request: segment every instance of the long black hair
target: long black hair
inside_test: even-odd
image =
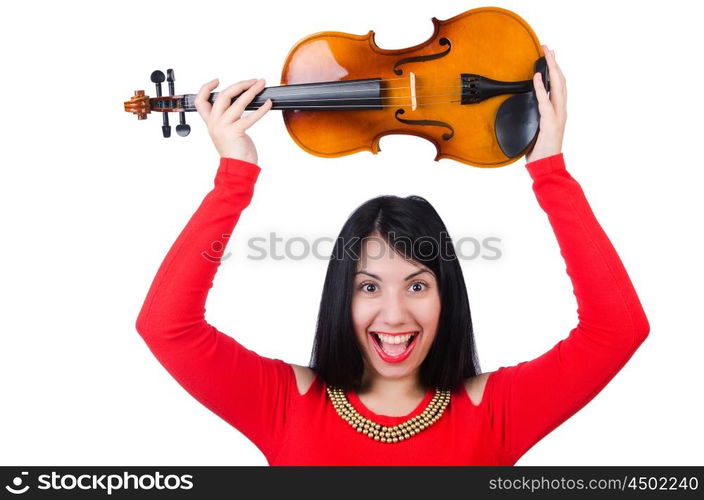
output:
[[[327,385],[344,389],[360,390],[364,366],[363,358],[354,331],[351,308],[354,279],[364,239],[379,234],[393,250],[401,256],[424,265],[434,273],[439,287],[441,309],[436,337],[420,368],[420,382],[424,388],[456,389],[468,378],[480,373],[473,332],[469,302],[462,271],[444,223],[430,203],[420,196],[380,196],[366,202],[357,208],[345,223],[334,245],[323,288],[310,367]]]

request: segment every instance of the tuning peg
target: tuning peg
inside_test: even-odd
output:
[[[167,79],[169,91],[169,95],[174,95],[174,84],[175,80],[174,73],[173,69],[167,69]]]
[[[158,84],[162,83],[165,79],[165,76],[163,72],[159,70],[156,70],[152,72],[151,77],[151,81],[154,83]],[[160,89],[160,85],[158,85],[159,90]]]
[[[179,125],[176,126],[176,131],[179,136],[184,137],[189,135],[191,129],[189,125],[186,124],[185,117],[185,112],[179,112]],[[175,75],[173,69],[167,69],[167,80],[169,88],[170,95],[175,95],[174,85],[175,79]]]
[[[151,80],[154,84],[155,82],[157,97],[162,97],[162,90],[161,83],[165,81],[165,76],[163,72],[159,70],[154,70],[151,75]],[[163,112],[162,115],[163,119],[162,132],[164,138],[170,137],[171,133],[171,128],[169,124],[168,112]]]
[[[179,136],[183,137],[188,136],[191,130],[191,127],[187,124],[186,124],[184,120],[180,120],[183,122],[176,126],[176,131]]]

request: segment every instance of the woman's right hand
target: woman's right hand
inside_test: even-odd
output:
[[[273,104],[270,98],[258,109],[243,117],[246,106],[250,104],[256,95],[261,92],[265,84],[263,79],[259,80],[255,79],[239,82],[228,87],[219,93],[214,103],[210,104],[208,97],[220,82],[216,79],[202,86],[195,100],[195,107],[206,124],[211,138],[221,158],[231,158],[250,162],[256,164],[258,160],[256,149],[252,139],[244,132],[270,110]],[[240,95],[233,103],[232,100],[236,95]]]

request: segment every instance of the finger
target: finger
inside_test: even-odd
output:
[[[194,101],[194,105],[200,116],[207,122],[211,111],[212,106],[208,100],[211,93],[217,86],[219,82],[217,78],[213,80],[202,85],[202,86]]]
[[[533,80],[539,107],[539,111],[542,116],[553,111],[552,105],[542,80],[542,76],[541,73],[537,72],[534,75]]]
[[[559,73],[563,87],[563,94],[566,94],[566,79],[557,61],[555,56],[555,52],[551,50],[551,56],[558,73]]]
[[[215,102],[212,107],[211,116],[216,119],[220,117],[224,112],[232,103],[232,99],[242,93],[247,88],[256,82],[256,79],[241,81],[231,85],[219,93]]]
[[[246,107],[252,102],[257,94],[261,92],[266,82],[262,79],[257,81],[238,97],[234,103],[223,113],[222,118],[226,123],[230,123],[234,122],[240,118],[244,112]]]
[[[250,114],[240,119],[236,123],[240,128],[241,130],[245,130],[250,127],[260,119],[271,109],[273,105],[273,101],[271,99],[267,99],[267,101],[258,109],[254,111]]]
[[[561,72],[555,61],[554,52],[548,49],[545,45],[545,56],[550,76],[551,95],[554,94],[558,94],[562,95],[564,91],[564,80]]]
[[[550,73],[551,92],[550,97],[554,105],[555,111],[562,114],[566,114],[566,83],[563,75],[555,60],[554,51],[548,50],[546,56]]]

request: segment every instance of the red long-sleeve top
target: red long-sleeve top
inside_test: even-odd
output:
[[[589,402],[614,377],[648,335],[649,324],[629,278],[615,250],[595,218],[579,184],[566,171],[562,153],[526,164],[533,181],[533,190],[556,235],[578,303],[578,324],[567,337],[536,359],[496,370],[489,375],[481,403],[474,406],[464,387],[457,388],[441,418],[425,430],[402,443],[380,443],[356,431],[337,415],[318,376],[304,396],[298,392],[295,376],[290,364],[256,354],[205,321],[205,302],[220,262],[217,258],[225,249],[215,252],[211,243],[231,234],[244,208],[249,204],[260,168],[252,163],[222,158],[210,191],[171,248],[156,275],[136,323],[137,330],[164,367],[194,397],[241,432],[262,451],[270,465],[513,465],[528,449]],[[422,412],[434,394],[430,389],[415,410],[402,418],[375,414],[364,406],[352,390],[346,394],[358,413],[382,425],[394,426]]]

